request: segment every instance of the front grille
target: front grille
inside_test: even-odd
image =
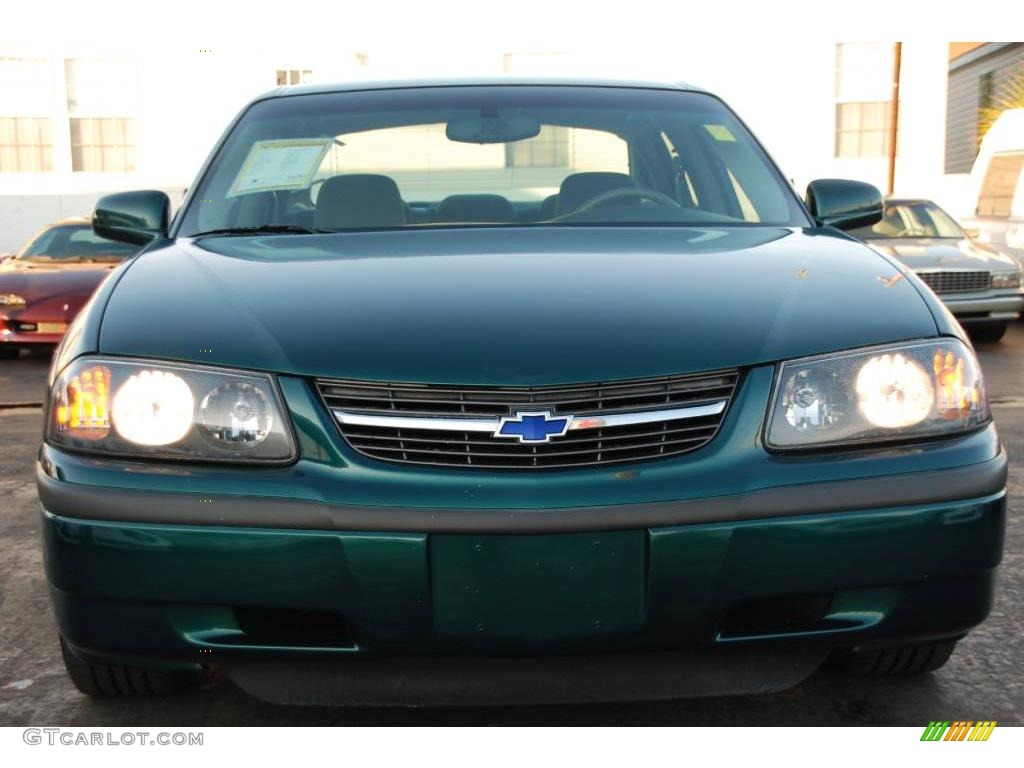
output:
[[[695,375],[670,376],[639,380],[522,388],[494,387],[462,387],[317,379],[317,385],[326,405],[333,411],[383,417],[495,419],[514,415],[516,411],[549,411],[553,416],[600,417],[684,408],[721,403],[727,407],[739,378],[737,370],[727,370]],[[548,443],[522,443],[482,431],[457,431],[363,424],[338,423],[343,436],[354,449],[376,459],[417,464],[494,469],[534,469],[590,466],[657,458],[692,451],[708,443],[717,432],[725,413],[725,408],[715,415],[660,420],[646,423],[574,429]]]
[[[987,271],[947,270],[939,271],[920,271],[916,273],[936,294],[962,292],[971,292],[988,290],[991,283],[991,274]]]

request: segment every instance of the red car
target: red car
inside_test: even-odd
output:
[[[137,252],[138,246],[108,240],[95,235],[87,218],[72,218],[51,224],[36,235],[18,254],[0,263],[0,358],[14,358],[21,348],[55,345],[60,341],[68,326],[106,276],[125,258]]]

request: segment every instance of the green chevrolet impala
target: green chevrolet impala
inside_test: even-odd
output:
[[[827,661],[863,675],[936,670],[990,609],[1006,521],[1006,456],[993,425],[978,361],[960,326],[916,275],[844,232],[880,220],[881,196],[868,184],[830,179],[812,182],[802,201],[736,115],[712,94],[670,83],[465,80],[282,88],[250,102],[224,133],[173,219],[162,192],[112,194],[98,202],[92,226],[103,237],[145,246],[110,275],[69,330],[54,360],[38,472],[47,573],[68,674],[81,691],[96,696],[167,693],[215,667],[256,697],[290,703],[401,704],[609,700],[770,691],[794,685]]]

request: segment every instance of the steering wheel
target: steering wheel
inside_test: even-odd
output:
[[[574,211],[574,214],[594,209],[624,199],[632,199],[638,201],[649,201],[662,206],[682,207],[676,200],[656,190],[636,187],[622,187],[604,192],[595,196]]]

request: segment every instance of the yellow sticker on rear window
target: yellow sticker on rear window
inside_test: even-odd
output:
[[[332,139],[291,139],[261,141],[254,143],[226,197],[232,197],[256,192],[272,190],[299,189],[308,187],[332,143]]]
[[[723,142],[735,142],[736,138],[726,126],[718,124],[705,124],[705,128],[715,140]]]

